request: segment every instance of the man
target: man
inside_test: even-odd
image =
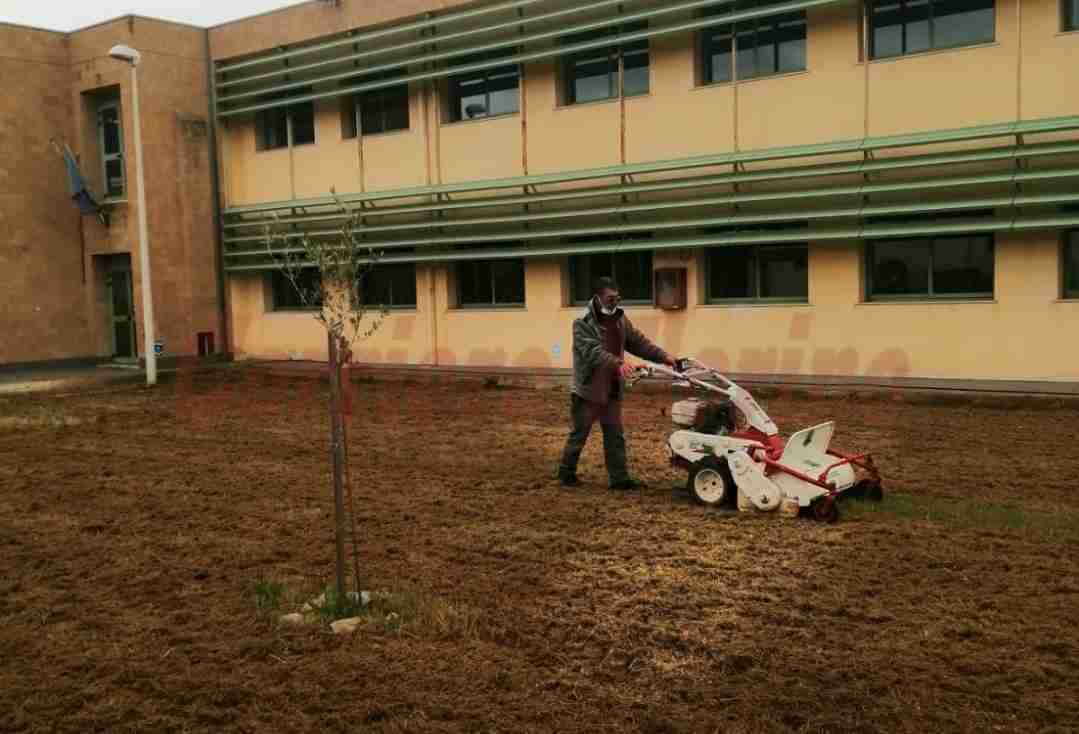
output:
[[[643,485],[629,477],[621,412],[625,378],[634,370],[623,358],[626,352],[652,362],[675,366],[676,360],[649,340],[633,326],[620,307],[619,287],[611,277],[598,279],[586,312],[573,323],[573,379],[571,401],[571,429],[558,470],[558,477],[564,486],[576,486],[579,482],[576,473],[579,458],[594,423],[599,420],[603,433],[606,465],[612,489],[626,490],[639,488]]]

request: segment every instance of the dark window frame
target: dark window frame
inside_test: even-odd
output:
[[[973,233],[938,236],[878,239],[866,241],[864,251],[864,301],[876,303],[882,302],[971,301],[992,301],[996,298],[997,248],[993,233]],[[934,283],[937,248],[956,240],[979,240],[988,241],[992,263],[992,272],[990,276],[993,284],[990,291],[980,292],[934,293]],[[873,258],[875,245],[898,241],[908,242],[908,247],[913,247],[915,243],[927,245],[929,251],[928,278],[927,292],[923,293],[891,294],[878,294],[874,292],[873,275]]]
[[[809,304],[809,251],[808,242],[786,242],[782,243],[759,243],[743,245],[730,245],[705,248],[704,253],[704,274],[705,278],[704,301],[705,305],[793,304]],[[754,290],[757,295],[748,297],[719,297],[712,294],[713,253],[733,250],[749,251],[753,264]],[[761,254],[766,253],[766,259],[779,259],[770,257],[783,252],[797,252],[805,259],[806,296],[761,296],[762,282]]]
[[[747,81],[803,72],[808,69],[808,21],[805,9],[733,23],[722,23],[722,15],[753,8],[767,7],[775,2],[754,2],[750,0],[743,0],[732,8],[728,7],[722,10],[704,11],[703,16],[715,15],[717,19],[717,24],[701,30],[697,35],[698,86],[709,86]],[[747,76],[739,74],[739,37],[751,30],[754,36],[753,52],[756,59],[764,48],[771,48],[774,72],[757,72]],[[777,27],[782,23],[794,23],[800,26],[802,49],[800,66],[782,69],[780,48],[782,41]],[[713,59],[725,43],[729,57],[726,78],[715,78]],[[756,41],[767,29],[774,26],[772,39],[764,44]]]
[[[485,259],[456,262],[454,275],[455,285],[455,307],[464,310],[489,309],[524,309],[527,305],[527,266],[524,258],[510,258],[506,259]],[[521,301],[499,301],[498,274],[494,266],[507,263],[520,263],[520,283]],[[490,280],[490,289],[491,297],[490,301],[475,299],[466,300],[463,290],[463,282],[462,271],[467,268],[478,270],[487,265],[489,269],[487,274]]]
[[[313,101],[307,101],[280,107],[270,108],[256,111],[254,120],[255,132],[256,152],[266,152],[317,144],[317,124]],[[310,110],[311,124],[311,141],[296,142],[295,127],[295,118],[298,112]],[[267,124],[271,119],[276,123],[283,119],[284,123],[284,141],[280,143],[268,142],[266,138]],[[273,130],[279,130],[275,123]]]
[[[443,87],[446,97],[443,118],[445,124],[493,119],[520,114],[522,65],[518,63],[496,64],[481,70],[448,76]],[[514,77],[515,104],[512,110],[501,112],[491,113],[491,93],[499,91],[495,79],[510,75]],[[461,107],[461,97],[473,95],[461,95],[462,84],[482,83],[484,100],[483,113],[467,117]],[[485,62],[496,62],[502,58],[514,55],[518,52],[517,48],[470,56],[454,62],[454,66]]]
[[[418,288],[415,263],[376,263],[364,275],[359,287],[359,305],[365,308],[380,308],[389,311],[415,311],[418,307]],[[364,287],[372,280],[388,270],[391,271],[389,286],[389,303],[383,303],[382,299],[373,297],[375,290]],[[400,299],[395,295],[393,275],[407,271],[411,276],[411,288],[406,287],[406,294]],[[411,300],[407,299],[410,291]]]
[[[345,108],[342,119],[342,140],[354,139],[359,136],[366,137],[405,132],[411,130],[411,103],[409,85],[405,83],[351,95],[345,97]],[[380,120],[379,129],[370,130],[364,124],[364,104],[377,103]],[[393,113],[393,104],[399,104],[403,98],[404,103],[405,121],[404,127],[396,126],[400,121],[391,120]]]
[[[296,312],[307,313],[321,310],[321,274],[318,269],[313,267],[300,270],[300,279],[312,279],[310,283],[301,283],[301,287],[315,289],[314,282],[317,277],[318,283],[317,290],[312,290],[312,295],[316,295],[316,302],[312,304],[305,304],[293,283],[283,271],[276,269],[270,272],[268,285],[270,293],[270,311],[275,312]]]
[[[651,93],[651,83],[652,63],[650,42],[648,38],[626,43],[614,42],[607,46],[569,53],[562,56],[559,63],[559,71],[561,95],[561,106],[572,106],[645,96]],[[577,62],[604,55],[607,62],[607,77],[608,93],[606,97],[578,101],[575,83],[578,77],[572,73]],[[647,29],[647,21],[638,21],[567,36],[561,40],[564,46]],[[647,69],[647,86],[641,91],[626,93],[626,56],[644,56],[643,68]]]
[[[612,276],[625,293],[625,282],[619,275],[616,259],[632,256],[648,259],[647,268],[639,268],[645,275],[647,298],[623,298],[622,306],[654,306],[655,293],[654,288],[655,269],[654,250],[614,251],[575,254],[569,256],[567,264],[569,283],[569,306],[583,306],[590,302],[592,295],[592,285],[599,276]],[[587,297],[582,299],[577,292],[578,276],[583,258],[591,258],[597,256],[609,256],[611,260],[611,273],[593,273],[590,261],[586,274]],[[612,238],[604,236],[590,236],[576,239],[575,242],[605,241],[610,242]]]
[[[996,42],[996,27],[997,15],[996,0],[992,0],[993,8],[993,32],[989,38],[948,44],[938,45],[935,39],[936,34],[935,11],[938,5],[948,1],[956,2],[959,0],[865,0],[864,9],[865,38],[868,49],[867,55],[869,60],[893,59],[926,53],[970,47]],[[928,40],[926,49],[908,50],[908,26],[916,21],[904,17],[901,28],[900,52],[891,54],[881,55],[877,53],[876,26],[874,22],[876,6],[888,2],[899,2],[900,14],[907,16],[909,5],[924,2],[927,7]]]
[[[128,184],[126,176],[126,149],[124,143],[123,111],[120,97],[116,95],[99,100],[95,113],[98,129],[98,146],[101,157],[104,199],[108,201],[125,201],[128,193]],[[109,153],[109,137],[106,130],[105,112],[111,110],[115,113],[116,139],[116,151]],[[109,174],[110,163],[118,165],[118,190],[113,190]]]
[[[1061,250],[1061,300],[1079,300],[1079,273],[1076,273],[1074,281],[1070,281],[1068,265],[1070,257],[1079,260],[1079,229],[1072,229],[1064,233]]]
[[[1062,32],[1072,32],[1079,31],[1079,0],[1061,0],[1061,26]]]

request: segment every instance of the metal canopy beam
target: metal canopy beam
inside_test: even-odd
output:
[[[410,82],[437,78],[483,70],[502,65],[523,63],[670,34],[690,31],[717,25],[770,16],[819,6],[835,4],[847,0],[795,0],[763,8],[733,13],[719,17],[708,17],[634,32],[610,35],[601,39],[502,57],[494,60],[449,67],[329,90],[262,102],[257,104],[231,109],[218,109],[218,116],[224,117],[293,104],[378,89]],[[394,62],[334,75],[268,87],[255,91],[219,96],[219,104],[256,95],[272,94],[290,89],[309,86],[322,82],[398,69],[404,66],[431,62],[439,59],[481,52],[485,49],[517,45],[542,35],[563,35],[574,32],[588,23],[554,33],[506,40],[502,42]],[[613,22],[624,22],[631,17],[646,18],[671,11],[668,7],[641,13],[623,16]],[[699,4],[714,4],[731,0],[708,0],[708,3],[688,3],[678,8]]]
[[[987,175],[847,186],[726,195],[673,201],[651,202],[586,209],[455,220],[444,219],[387,225],[364,226],[359,232],[366,236],[379,233],[506,224],[554,221],[589,216],[616,215],[712,206],[726,206],[762,202],[908,192],[993,184],[1014,184],[1022,182],[1079,178],[1079,168],[1049,170],[1019,171]],[[485,240],[518,239],[517,235],[506,234],[412,240],[406,244],[452,243]],[[285,234],[286,238],[298,239],[303,236],[327,236],[339,233],[337,228]],[[226,243],[265,241],[264,235],[226,237]],[[577,231],[563,231],[562,235],[586,234],[609,231],[610,227]],[[758,217],[762,222],[770,218],[801,218],[797,212]],[[556,236],[541,230],[531,233],[531,238]],[[1007,206],[1007,199],[993,206]],[[754,221],[747,218],[734,218],[740,221]],[[639,223],[634,225],[638,229],[646,228]],[[1078,196],[1067,200],[1078,200]]]
[[[559,245],[536,248],[495,249],[466,252],[437,252],[409,255],[393,255],[376,258],[376,262],[384,264],[453,262],[481,259],[500,259],[550,257],[609,251],[619,252],[680,249],[737,245],[853,239],[878,239],[947,234],[1055,229],[1079,226],[1079,215],[1005,219],[966,220],[943,223],[914,223],[894,226],[880,225],[850,227],[828,230],[807,230],[746,235],[725,234],[668,240],[615,241],[577,245]],[[271,262],[243,265],[230,265],[225,269],[232,272],[275,270],[278,266]]]
[[[1021,133],[1046,133],[1079,130],[1079,115],[1030,121],[1022,121],[901,135],[873,137],[810,145],[781,147],[705,156],[699,156],[639,164],[631,164],[528,176],[406,188],[336,197],[318,197],[230,207],[224,213],[228,216],[288,210],[298,207],[337,207],[339,203],[349,204],[461,193],[471,193],[569,183],[634,175],[680,171],[690,171],[694,169],[826,155],[850,153],[1001,137],[1011,137]],[[850,164],[859,172],[874,164],[886,164],[887,158]],[[984,151],[976,151],[964,160],[975,162],[990,154]],[[1019,145],[993,151],[992,156],[1003,150],[1020,150]]]
[[[579,228],[564,228],[548,230],[522,230],[452,237],[436,237],[405,240],[362,239],[363,246],[378,249],[388,249],[483,243],[567,238],[626,233],[642,233],[666,230],[745,226],[787,221],[791,222],[833,218],[859,218],[1025,206],[1041,206],[1079,202],[1079,193],[1059,193],[1061,194],[1017,195],[943,202],[846,207],[837,209],[801,210],[677,220],[653,220],[638,222],[623,222]],[[265,256],[268,248],[225,252],[229,258]],[[306,233],[311,238],[333,237],[341,234],[337,229]],[[280,240],[298,239],[306,235],[299,232],[280,236]],[[293,253],[302,252],[302,248],[274,248],[275,252]],[[254,242],[266,238],[251,238]],[[1072,174],[1079,176],[1078,169]]]

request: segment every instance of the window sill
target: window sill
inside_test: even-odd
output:
[[[406,135],[412,132],[411,128],[404,128],[406,129],[393,130],[376,133],[365,133],[361,136],[343,137],[342,135],[341,142],[351,142],[360,139],[374,139]]]
[[[304,309],[298,308],[294,309],[280,308],[282,309],[271,308],[264,312],[268,315],[283,316],[309,316],[320,313],[320,309]]]
[[[557,104],[554,108],[556,112],[609,104],[617,104],[623,99],[627,102],[648,98],[652,96],[651,92],[647,93],[623,97],[613,97],[604,99],[568,104]]]
[[[1054,35],[1058,36],[1079,36],[1079,28],[1074,29],[1066,29],[1062,30]]]
[[[501,312],[525,312],[527,309],[526,304],[485,304],[481,305],[457,305],[448,307],[451,313]]]
[[[362,309],[366,312],[379,312],[384,311],[393,314],[415,312],[419,311],[416,305],[391,306],[373,305],[363,304]]]
[[[993,41],[967,45],[961,45],[907,54],[886,57],[870,59],[868,63],[873,64],[894,62],[903,60],[956,52],[990,48],[1000,46],[999,42],[995,40]],[[856,65],[861,65],[865,62],[860,62]]]
[[[699,304],[699,308],[734,309],[788,308],[810,308],[814,305],[811,302],[802,300],[776,300],[772,301],[764,300],[748,300],[746,301],[715,301]]]
[[[858,302],[856,306],[883,306],[906,305],[990,305],[998,303],[995,298],[933,298],[917,297],[908,299],[903,298],[864,300]]]
[[[744,84],[809,75],[810,71],[806,69],[791,71],[759,76],[746,79],[707,83],[708,84],[697,84],[691,87],[691,91],[704,90],[732,87]]]
[[[1066,295],[1056,299],[1053,301],[1054,303],[1069,304],[1079,304],[1079,294],[1074,295]]]
[[[256,155],[277,153],[286,152],[290,149],[288,146],[279,146],[281,147],[258,149],[256,149]]]
[[[458,120],[439,123],[443,127],[453,127],[463,125],[475,124],[517,116],[520,116],[520,111],[499,114],[497,115],[489,115],[481,117],[468,119]]]

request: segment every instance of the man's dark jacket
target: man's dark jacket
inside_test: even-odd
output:
[[[651,341],[634,327],[621,308],[617,309],[613,317],[599,318],[597,300],[593,298],[583,315],[573,322],[573,393],[588,401],[601,404],[607,404],[612,397],[610,388],[611,380],[615,381],[617,397],[621,397],[625,383],[619,372],[620,356],[605,350],[604,329],[615,329],[623,352],[627,352],[642,359],[661,364],[668,358],[667,353]],[[599,371],[609,371],[610,379],[595,379]]]

